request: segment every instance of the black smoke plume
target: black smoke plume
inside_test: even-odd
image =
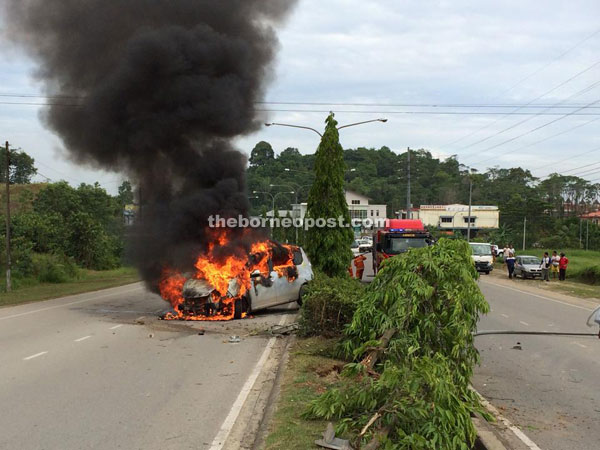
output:
[[[43,122],[60,136],[71,158],[78,163],[125,173],[135,181],[141,192],[143,206],[135,253],[144,279],[154,288],[164,266],[181,270],[190,269],[195,258],[205,245],[207,220],[210,215],[229,217],[247,214],[248,207],[245,189],[245,156],[232,146],[231,139],[256,130],[260,123],[254,109],[256,102],[262,99],[277,46],[274,28],[287,14],[295,2],[288,0],[4,0],[6,28],[11,39],[25,47],[38,66],[36,74],[55,103],[43,113]],[[76,102],[79,106],[64,106]]]

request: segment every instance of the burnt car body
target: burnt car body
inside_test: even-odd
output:
[[[293,302],[301,303],[302,294],[307,283],[314,278],[311,265],[303,249],[299,248],[293,250],[293,266],[286,267],[282,270],[274,270],[272,261],[268,262],[269,274],[256,270],[250,274],[251,287],[240,297],[239,293],[241,288],[239,280],[231,279],[226,293],[218,293],[206,280],[191,278],[184,283],[182,294],[184,301],[179,307],[185,316],[210,316],[220,313],[233,314],[234,319],[241,319],[243,314]]]

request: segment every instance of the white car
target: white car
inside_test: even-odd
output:
[[[352,249],[353,256],[357,256],[360,254],[360,250],[358,241],[353,241],[353,242],[351,245],[351,251]]]
[[[182,294],[184,301],[179,307],[185,316],[211,316],[222,312],[223,308],[229,308],[233,303],[233,319],[242,319],[243,314],[279,305],[295,302],[301,303],[303,293],[308,282],[313,279],[313,273],[311,265],[303,249],[297,248],[293,253],[293,260],[294,264],[286,274],[272,270],[273,264],[270,260],[268,265],[271,270],[268,277],[256,270],[251,273],[251,286],[244,295],[238,296],[240,285],[237,279],[230,280],[227,293],[215,293],[215,289],[206,280],[190,278],[184,284]],[[233,301],[225,301],[227,299],[233,299]]]

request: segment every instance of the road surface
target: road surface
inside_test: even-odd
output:
[[[0,449],[4,450],[137,449],[214,449],[213,442],[236,400],[264,352],[269,338],[259,332],[279,322],[296,309],[282,308],[238,323],[188,323],[159,321],[156,316],[167,307],[159,297],[146,291],[140,283],[108,290],[0,309]],[[242,343],[229,344],[229,335],[242,335]],[[200,328],[207,329],[204,335],[197,334]]]
[[[476,337],[476,344],[481,353],[482,365],[476,369],[472,382],[475,388],[497,408],[506,417],[525,432],[543,450],[587,450],[599,448],[600,416],[600,339],[591,337],[567,337],[509,336],[493,335]],[[523,291],[525,284],[485,276],[481,277],[480,286],[491,307],[491,313],[481,319],[479,330],[522,330],[533,331],[598,332],[598,328],[588,328],[585,323],[595,303],[545,293]]]

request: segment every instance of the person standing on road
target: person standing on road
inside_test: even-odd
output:
[[[542,280],[545,281],[549,282],[550,281],[549,276],[549,271],[552,264],[552,260],[550,257],[548,252],[545,252],[540,264],[540,266],[542,273]]]
[[[507,267],[508,271],[509,279],[512,279],[513,277],[515,261],[515,252],[514,248],[512,244],[509,244],[507,249],[505,249],[504,257]]]
[[[365,254],[361,254],[354,258],[354,263],[356,270],[356,279],[361,280],[362,280],[363,275],[364,271],[364,261],[366,260],[366,256],[363,255]]]
[[[569,261],[564,252],[560,254],[559,267],[559,280],[563,282],[566,278],[566,272]]]
[[[559,268],[560,258],[557,253],[557,251],[553,251],[551,259],[552,260],[552,264],[551,268],[553,279],[556,279],[559,273]]]

